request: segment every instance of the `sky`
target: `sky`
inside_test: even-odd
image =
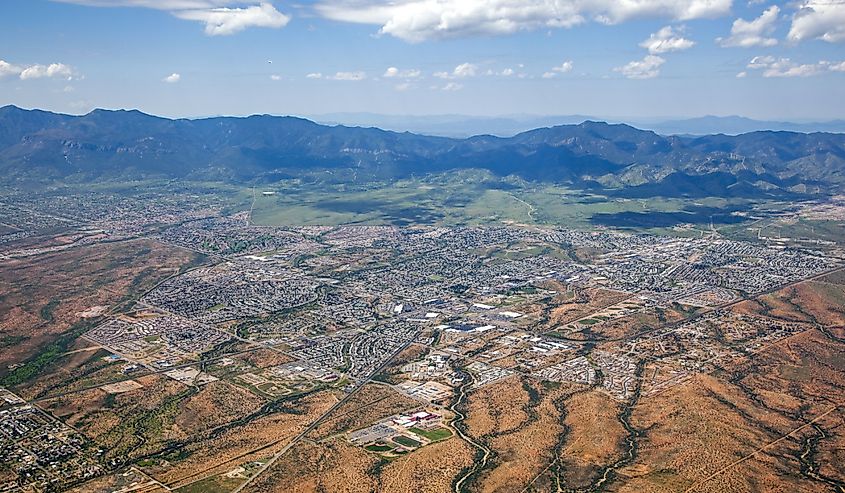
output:
[[[758,0],[378,0],[3,0],[0,4],[0,103],[81,115],[95,108],[126,108],[169,117],[264,114],[317,115],[330,113],[363,112],[396,115],[584,115],[635,120],[713,115],[738,115],[768,120],[815,121],[845,118],[845,0],[800,0],[785,2]]]

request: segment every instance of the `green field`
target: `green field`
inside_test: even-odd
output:
[[[442,427],[426,430],[414,427],[413,427],[408,430],[417,435],[425,438],[433,442],[440,441],[448,438],[452,436],[452,432],[448,429]]]
[[[468,169],[395,180],[359,179],[354,173],[347,175],[305,170],[299,177],[252,185],[241,185],[218,182],[173,182],[161,181],[105,182],[79,189],[70,187],[50,193],[96,192],[148,198],[157,195],[176,201],[200,202],[220,208],[224,214],[250,211],[252,224],[269,226],[338,225],[347,224],[408,226],[413,225],[455,226],[516,224],[554,226],[577,229],[617,228],[631,231],[678,236],[703,236],[715,232],[735,239],[756,239],[757,233],[748,226],[763,226],[763,234],[829,239],[845,236],[845,225],[831,221],[801,221],[788,225],[770,216],[795,204],[762,199],[703,197],[692,198],[674,197],[627,198],[617,189],[581,189],[571,185],[529,181],[511,176],[501,177],[484,170]]]
[[[398,436],[394,437],[393,436],[392,441],[400,445],[412,448],[418,448],[423,444],[409,437],[402,435]]]
[[[388,445],[380,444],[372,444],[364,447],[366,451],[381,453],[391,451],[394,447]]]

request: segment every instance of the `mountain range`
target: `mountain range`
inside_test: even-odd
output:
[[[401,132],[408,131],[420,134],[462,138],[480,134],[488,134],[507,137],[537,128],[579,123],[590,120],[599,120],[611,123],[627,123],[640,129],[651,130],[663,135],[701,136],[711,134],[735,135],[757,131],[788,131],[805,133],[820,132],[845,133],[845,120],[836,120],[821,122],[797,122],[757,120],[738,116],[707,116],[683,119],[654,119],[650,120],[607,118],[583,115],[556,115],[548,116],[526,115],[513,115],[492,117],[461,115],[428,115],[424,116],[402,115],[386,115],[370,113],[336,113],[310,116],[311,120],[328,125],[369,126]]]
[[[516,175],[524,179],[567,183],[584,188],[599,188],[629,196],[752,196],[785,197],[808,193],[839,193],[845,182],[845,134],[760,131],[736,135],[711,135],[699,137],[666,136],[627,125],[590,121],[531,130],[508,138],[482,135],[459,139],[395,132],[372,128],[321,125],[301,118],[264,115],[175,120],[148,115],[135,110],[96,110],[80,117],[8,106],[0,108],[0,170],[7,184],[56,180],[83,182],[110,179],[152,177],[261,183],[283,177],[294,177],[311,170],[352,170],[357,179],[390,179],[458,169],[484,169],[498,176]]]

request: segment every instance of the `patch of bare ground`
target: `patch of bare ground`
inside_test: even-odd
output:
[[[310,424],[326,412],[339,399],[334,392],[324,391],[308,395],[289,402],[281,403],[264,414],[258,413],[242,421],[237,420],[202,437],[196,437],[182,447],[179,460],[160,460],[151,465],[144,467],[145,471],[171,487],[180,487],[200,480],[215,474],[222,474],[245,462],[264,459],[277,453]]]
[[[367,493],[378,491],[378,481],[371,473],[378,463],[378,459],[344,440],[333,440],[319,443],[306,441],[295,446],[244,490],[253,493],[304,493],[321,492],[344,493]]]
[[[40,352],[60,335],[84,319],[83,315],[93,307],[110,306],[143,292],[198,258],[197,254],[146,240],[100,243],[54,253],[0,262],[0,296],[3,300],[0,310],[0,340],[15,340],[14,344],[0,350],[0,376],[4,373],[9,365],[27,360]],[[84,318],[95,323],[97,318]]]
[[[68,353],[57,358],[42,375],[20,392],[30,398],[43,398],[60,393],[76,391],[98,385],[108,383],[127,378],[122,371],[127,361],[113,361],[104,359],[112,353],[94,346],[85,347],[88,343],[83,339],[78,339],[70,348]]]
[[[136,469],[131,469],[119,472],[94,479],[69,490],[68,493],[116,493],[120,492],[145,493],[151,493],[155,491],[163,490],[160,486],[145,475]]]
[[[381,485],[380,491],[396,493],[445,493],[450,491],[452,483],[457,475],[464,469],[472,465],[475,449],[456,436],[444,441],[425,446],[399,459],[393,461],[381,469],[379,477]]]
[[[842,285],[845,286],[845,270],[839,270],[829,274],[825,276],[818,279],[819,281]]]
[[[725,382],[711,375],[698,375],[686,383],[670,388],[655,396],[643,397],[633,411],[631,421],[636,428],[644,431],[644,437],[639,440],[636,459],[621,471],[613,489],[622,492],[655,492],[678,491],[718,492],[768,491],[819,491],[819,485],[805,480],[800,473],[800,464],[797,458],[801,448],[801,433],[788,436],[805,423],[769,410],[740,386]]]
[[[265,348],[261,348],[239,356],[240,358],[254,366],[262,369],[280,365],[291,362],[295,359],[285,354]]]
[[[553,306],[549,313],[548,323],[552,329],[559,325],[563,325],[588,315],[600,309],[622,301],[630,296],[631,294],[598,288],[576,289],[576,291],[567,291],[565,287],[561,293],[551,301]]]
[[[800,450],[791,454],[799,460],[802,474],[820,487],[845,489],[845,467],[843,462],[845,446],[845,344],[839,336],[826,329],[808,331],[781,341],[767,350],[759,353],[755,359],[729,369],[731,378],[749,394],[755,397],[761,406],[790,418],[796,426],[813,423],[786,443],[800,441]],[[831,412],[823,415],[825,409]]]
[[[750,301],[746,301],[732,307],[732,310],[744,313],[763,315],[784,320],[799,322],[813,322],[812,317],[805,313],[802,307],[796,305],[788,300],[794,292],[794,287],[790,287],[785,289],[759,297],[755,300]]]
[[[421,403],[403,395],[386,385],[374,384],[368,384],[363,387],[341,406],[335,410],[328,416],[309,434],[309,438],[319,440],[343,432],[362,428],[397,413],[420,407]]]
[[[845,325],[845,285],[809,281],[796,285],[791,291],[789,300],[791,304],[799,306],[817,322],[827,326],[834,325]]]
[[[564,395],[563,389],[552,389],[541,386],[535,381],[525,379],[521,385],[530,398],[525,406],[526,420],[517,427],[504,432],[482,437],[496,455],[489,468],[481,474],[474,486],[475,491],[493,493],[515,491],[520,491],[549,469],[549,465],[556,462],[556,448],[559,437],[564,431],[560,410],[556,401]]]
[[[0,464],[0,484],[4,485],[14,483],[18,478],[17,472],[11,469],[4,464]]]
[[[618,416],[620,410],[619,403],[605,393],[595,390],[575,393],[565,401],[567,435],[560,455],[564,472],[563,477],[566,486],[572,488],[586,488],[605,465],[613,462],[622,456],[623,440],[627,433]]]
[[[815,445],[815,450],[810,449],[809,453],[814,453],[813,458],[819,474],[845,485],[845,408],[840,407],[837,411],[817,422],[817,430],[811,430],[816,432],[818,439]]]
[[[481,437],[494,434],[500,434],[515,430],[527,420],[529,416],[525,409],[529,402],[529,395],[521,385],[518,377],[514,376],[480,388],[470,394],[467,403],[467,415],[466,424],[470,435],[474,437]]]
[[[104,458],[122,463],[179,451],[166,462],[166,468],[157,462],[150,466],[165,477],[165,472],[176,471],[184,475],[194,473],[197,462],[204,465],[239,449],[229,442],[223,449],[208,441],[215,442],[214,432],[222,427],[257,412],[265,402],[246,391],[224,382],[213,382],[199,389],[189,388],[171,379],[156,375],[136,379],[142,388],[119,394],[109,394],[99,389],[95,389],[43,401],[44,408],[85,434],[105,450]],[[244,423],[238,442],[252,437],[252,447],[264,445],[280,434],[291,437],[305,428],[301,421],[309,408],[307,404],[291,413],[282,415],[287,418],[282,425],[270,418],[264,418],[264,423]],[[329,404],[318,408],[318,412],[329,408]],[[252,425],[252,436],[246,429]]]
[[[159,451],[168,441],[186,439],[185,433],[172,424],[179,413],[179,404],[193,394],[193,390],[171,379],[158,375],[150,375],[136,379],[142,388],[120,394],[109,394],[99,389],[92,389],[81,392],[43,401],[42,405],[54,415],[85,434],[100,445],[105,451],[104,456],[106,460],[129,460]]]
[[[750,300],[734,306],[732,310],[738,312],[760,314],[785,320],[804,322],[812,322],[830,326],[838,326],[845,325],[845,285],[834,283],[818,281],[805,281],[760,297],[755,300]]]
[[[593,339],[618,339],[634,337],[648,330],[668,323],[677,322],[689,316],[681,310],[670,308],[654,308],[630,315],[606,321],[589,327],[589,332],[583,337]],[[577,337],[577,333],[570,336]]]
[[[733,380],[768,409],[792,416],[799,416],[807,406],[845,405],[845,344],[827,337],[819,330],[811,330],[780,341],[751,359],[726,369]]]
[[[190,436],[202,436],[209,430],[256,411],[263,405],[265,401],[246,390],[222,381],[216,381],[204,385],[199,392],[186,400],[174,422],[175,426]]]

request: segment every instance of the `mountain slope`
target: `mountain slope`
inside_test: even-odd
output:
[[[482,168],[499,175],[518,175],[528,179],[586,184],[600,182],[617,186],[654,184],[639,191],[652,194],[676,194],[694,187],[690,177],[706,178],[708,193],[731,185],[737,194],[784,189],[802,184],[838,188],[845,180],[845,135],[820,133],[756,132],[735,136],[715,135],[696,138],[666,137],[626,125],[595,122],[536,129],[508,138],[485,136],[456,139],[385,131],[380,129],[321,125],[300,118],[259,115],[244,118],[166,119],[134,111],[96,110],[84,116],[71,116],[7,106],[0,109],[0,169],[6,181],[68,178],[90,180],[124,177],[159,177],[255,181],[282,173],[291,174],[311,169],[351,169],[361,177],[393,178],[453,169]]]

